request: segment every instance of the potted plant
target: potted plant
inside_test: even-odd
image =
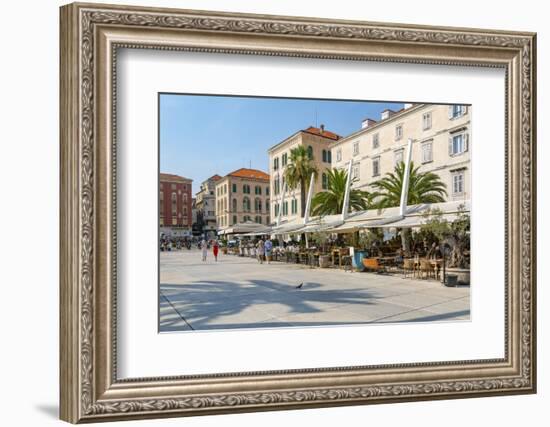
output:
[[[319,267],[324,268],[328,268],[330,264],[330,259],[331,259],[330,255],[323,255],[324,252],[326,252],[326,246],[329,239],[328,233],[324,232],[316,232],[312,233],[311,237],[312,243],[313,241],[320,250],[319,261]]]
[[[445,253],[445,269],[447,274],[457,276],[457,283],[461,285],[470,285],[470,265],[469,261],[470,239],[470,216],[465,210],[462,204],[458,209],[457,217],[453,222],[443,219],[441,212],[434,210],[426,214],[426,222],[421,228],[434,234],[439,242],[441,248],[449,247],[448,256]]]

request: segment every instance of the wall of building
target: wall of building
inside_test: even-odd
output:
[[[281,218],[285,220],[290,220],[301,217],[301,188],[292,189],[288,188],[285,195],[284,201],[282,200],[283,192],[283,179],[285,168],[282,161],[283,154],[287,154],[289,164],[290,162],[290,151],[300,145],[311,146],[313,150],[313,163],[318,171],[318,176],[314,184],[314,194],[322,190],[322,174],[331,168],[331,164],[327,161],[323,161],[323,149],[328,153],[335,142],[334,140],[304,132],[300,132],[269,151],[269,166],[270,182],[272,193],[271,217],[275,220],[277,219],[277,208],[282,209],[283,203],[287,203],[287,213],[283,212]],[[275,191],[275,181],[278,177],[280,181],[280,190],[277,195]],[[273,168],[275,159],[279,159],[279,165],[278,169]],[[294,202],[295,210],[292,209]]]
[[[215,232],[217,226],[216,215],[216,207],[215,203],[216,199],[215,192],[216,180],[210,179],[201,184],[200,190],[196,195],[197,202],[196,203],[198,211],[199,211],[203,221],[203,232]]]
[[[179,227],[187,229],[191,229],[192,223],[192,200],[191,189],[192,185],[190,180],[185,182],[164,181],[160,180],[160,192],[159,196],[160,210],[159,214],[160,226],[171,227]],[[175,204],[171,201],[175,198]]]
[[[235,224],[247,221],[258,222],[265,224],[269,224],[271,218],[268,207],[270,199],[270,189],[268,180],[250,179],[228,175],[217,182],[215,191],[216,199],[216,217],[218,230],[226,229]],[[246,198],[250,201],[250,210],[246,209],[243,203]],[[244,193],[243,189],[245,185],[250,186],[250,193]],[[255,200],[260,202],[261,206],[257,205],[262,209],[256,210]],[[256,187],[258,187],[261,194],[256,194]],[[234,202],[237,205],[235,210]]]
[[[470,167],[472,141],[470,129],[471,106],[465,106],[462,114],[455,118],[449,117],[449,105],[426,105],[422,104],[402,111],[385,120],[353,134],[341,140],[332,147],[333,167],[347,169],[350,159],[354,162],[354,175],[358,178],[353,187],[372,190],[371,184],[394,170],[396,163],[404,159],[407,153],[408,138],[413,138],[412,153],[412,160],[421,172],[430,171],[438,174],[447,187],[448,200],[465,200],[471,197],[470,188],[471,184]],[[450,139],[457,135],[462,135],[465,151],[452,155],[449,149]],[[425,130],[423,116],[431,113],[431,126]],[[431,143],[431,159],[423,157],[423,152]],[[402,126],[402,137],[396,137],[396,126]],[[458,190],[462,178],[462,192],[454,192],[454,179]],[[379,163],[378,174],[376,174],[375,162]],[[378,137],[378,148],[373,142]],[[463,177],[454,178],[456,174]]]

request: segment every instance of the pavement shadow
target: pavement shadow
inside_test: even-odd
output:
[[[160,290],[163,297],[169,300],[172,305],[176,307],[181,319],[175,316],[161,324],[161,330],[170,330],[180,324],[182,319],[196,330],[227,328],[232,328],[225,323],[214,328],[212,326],[216,318],[238,314],[249,308],[261,310],[264,305],[280,304],[288,307],[288,313],[299,313],[303,314],[323,312],[314,303],[346,304],[365,305],[372,304],[376,296],[366,290],[348,289],[325,289],[321,284],[313,282],[304,282],[302,289],[296,289],[296,284],[287,283],[264,280],[251,280],[244,283],[240,283],[221,281],[201,281],[183,285],[165,284],[160,284]],[[235,324],[233,328],[259,327],[257,321],[250,323],[244,323]],[[337,324],[332,322],[311,322],[315,325],[326,325]],[[277,327],[263,322],[260,327]],[[262,320],[268,320],[269,316]],[[291,326],[287,324],[282,326]]]

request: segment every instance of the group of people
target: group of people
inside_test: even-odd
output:
[[[256,254],[258,260],[262,265],[265,259],[269,265],[271,262],[273,246],[272,241],[267,237],[265,241],[260,238],[256,244]]]
[[[218,240],[214,239],[210,241],[206,241],[204,238],[199,244],[199,247],[201,251],[202,257],[202,261],[205,262],[207,261],[207,257],[209,248],[211,247],[216,262],[218,261],[219,245]]]

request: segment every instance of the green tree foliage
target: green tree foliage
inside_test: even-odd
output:
[[[347,172],[344,170],[333,169],[327,171],[327,191],[323,191],[316,194],[312,200],[312,214],[321,216],[342,213],[343,206],[346,189],[347,177]],[[356,189],[350,189],[349,206],[350,210],[365,210],[369,208],[371,198],[369,193],[365,191]]]
[[[407,205],[412,205],[424,203],[433,203],[444,202],[447,195],[445,183],[440,178],[437,174],[430,172],[419,172],[420,166],[415,167],[412,161],[410,167],[409,184]],[[399,206],[400,202],[404,178],[405,168],[404,162],[401,162],[395,166],[394,172],[386,174],[386,176],[370,185],[376,190],[372,195],[376,208],[385,208]]]
[[[316,178],[318,173],[317,169],[310,158],[307,150],[305,146],[301,145],[292,149],[291,148],[289,162],[285,170],[284,175],[287,184],[290,189],[301,188],[301,216],[303,217],[305,213],[305,209],[306,197],[312,173]]]

